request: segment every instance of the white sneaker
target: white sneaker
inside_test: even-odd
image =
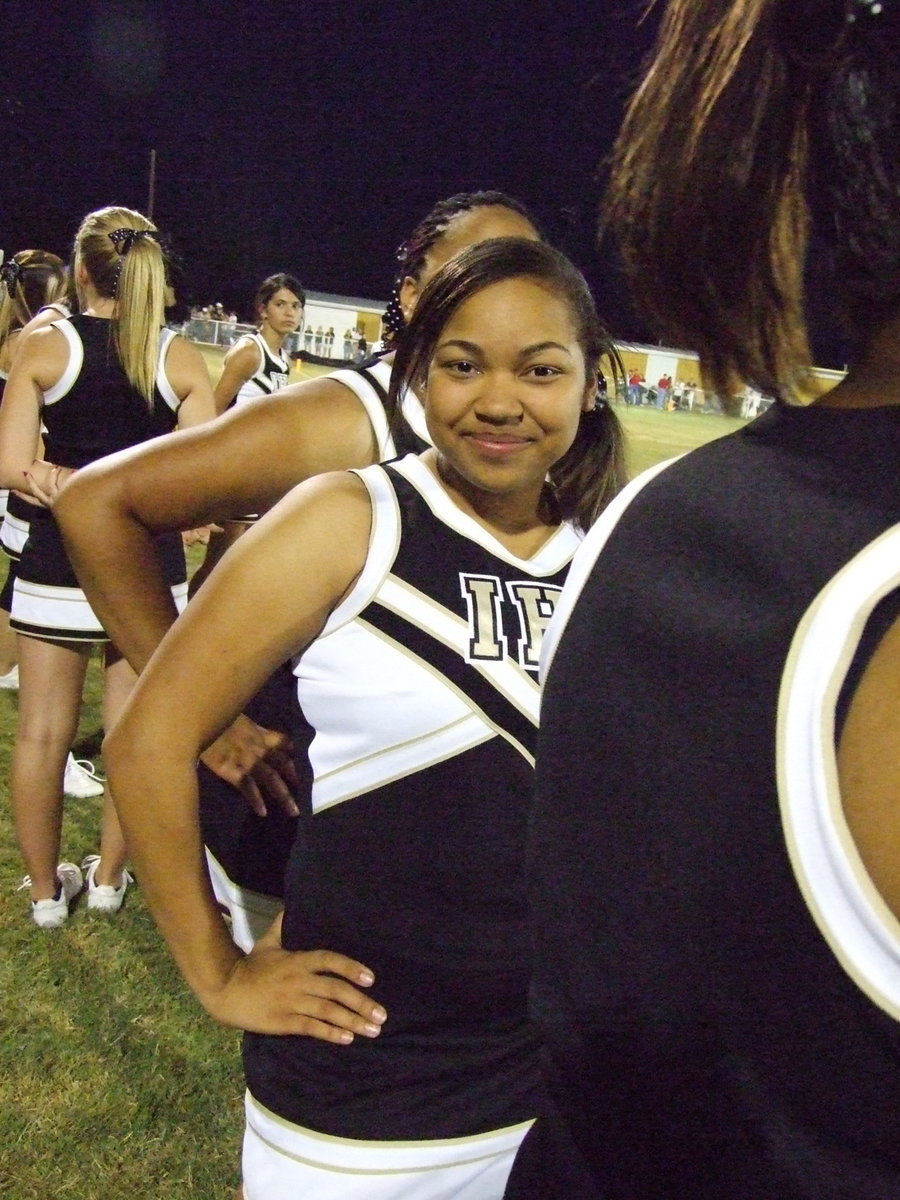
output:
[[[6,674],[0,675],[0,690],[17,690],[19,686],[19,669],[16,663]]]
[[[116,889],[111,885],[95,884],[96,871],[101,858],[97,854],[86,856],[81,865],[84,872],[87,891],[87,909],[112,913],[118,912],[121,908],[128,885],[133,882],[133,878],[128,871],[123,869],[121,885]]]
[[[32,916],[35,924],[42,928],[49,929],[61,927],[68,920],[70,903],[83,889],[83,878],[81,870],[74,863],[63,862],[58,865],[56,875],[60,885],[60,897],[32,901]],[[31,876],[25,876],[18,891],[31,886]]]
[[[64,781],[64,794],[70,798],[81,799],[94,798],[102,795],[104,790],[104,779],[97,774],[93,764],[88,760],[76,760],[70,751],[66,763]]]

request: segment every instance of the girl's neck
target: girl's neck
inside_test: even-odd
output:
[[[432,447],[420,456],[459,509],[477,522],[508,550],[520,558],[527,559],[533,556],[545,543],[558,527],[558,522],[551,518],[545,495],[545,485],[542,481],[530,487],[507,493],[488,492],[476,487],[455,472]]]
[[[269,349],[276,354],[280,354],[286,340],[286,335],[282,336],[275,332],[269,324],[265,322],[259,327],[259,332]]]
[[[84,315],[109,319],[115,317],[116,301],[112,298],[104,297],[99,294],[94,286],[87,280],[82,280],[81,289],[83,304],[82,311]]]
[[[852,366],[843,380],[816,403],[824,407],[863,409],[900,405],[900,353],[897,348],[900,343],[900,314],[886,322],[871,339],[857,362]]]

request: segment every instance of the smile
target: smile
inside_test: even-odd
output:
[[[531,439],[517,435],[489,432],[488,431],[468,433],[461,435],[467,440],[474,444],[483,452],[494,455],[501,455],[508,454],[531,444]]]

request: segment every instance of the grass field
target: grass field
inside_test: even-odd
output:
[[[239,1177],[242,1084],[238,1053],[239,1034],[216,1027],[195,1003],[172,966],[144,906],[139,886],[131,889],[118,917],[89,916],[81,903],[63,930],[40,933],[29,920],[27,893],[15,892],[23,872],[13,836],[8,799],[9,764],[16,723],[16,692],[0,692],[0,1126],[0,1195],[3,1199],[108,1200],[121,1195],[160,1200],[230,1200]],[[630,439],[633,472],[730,431],[741,422],[720,416],[617,407]],[[62,855],[76,862],[97,848],[100,801],[67,801]],[[97,761],[101,742],[98,665],[91,661],[76,754]]]

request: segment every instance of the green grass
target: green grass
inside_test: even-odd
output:
[[[16,692],[0,692],[0,1121],[0,1195],[6,1200],[32,1200],[41,1197],[99,1200],[128,1195],[164,1200],[230,1200],[238,1183],[243,1091],[239,1057],[239,1033],[219,1028],[203,1014],[176,971],[144,905],[139,886],[129,891],[123,911],[114,919],[88,914],[81,899],[64,930],[40,933],[29,920],[27,892],[16,892],[23,870],[13,835],[8,792],[9,767],[16,722]],[[75,862],[97,849],[101,801],[67,801],[64,816],[63,855]],[[97,657],[91,659],[75,753],[99,761],[101,671]]]
[[[122,1195],[159,1200],[231,1200],[239,1175],[242,1085],[237,1033],[216,1027],[203,1013],[176,972],[146,910],[139,886],[129,890],[124,909],[115,919],[89,915],[80,903],[64,930],[37,932],[29,919],[27,894],[15,892],[23,871],[13,835],[8,796],[9,765],[16,720],[16,693],[0,692],[0,1136],[0,1195],[6,1200],[35,1200],[40,1197],[104,1200]],[[631,442],[631,465],[635,471],[730,431],[741,422],[719,417],[616,406]],[[66,801],[63,855],[76,861],[97,848],[100,801]],[[99,663],[91,659],[76,755],[97,759],[101,743]],[[0,554],[0,582],[7,562]]]
[[[649,406],[638,408],[617,404],[613,407],[625,427],[628,441],[628,457],[630,474],[634,475],[663,460],[681,454],[742,427],[746,423],[740,419],[717,414],[704,415],[699,412],[679,411],[668,413]]]

